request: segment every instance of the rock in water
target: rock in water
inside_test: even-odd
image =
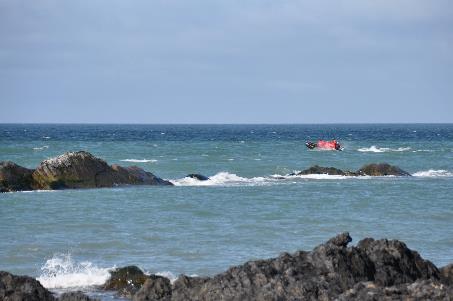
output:
[[[0,271],[0,300],[5,301],[55,301],[54,296],[39,283],[36,279],[26,276],[19,276],[13,275],[7,272]]]
[[[95,157],[89,153],[82,150],[77,152],[69,152],[57,157],[43,161],[36,169],[33,173],[33,177],[35,189],[53,189],[111,187],[117,185],[172,185],[171,183],[157,177],[151,173],[135,166],[129,167],[123,167],[116,165],[109,166],[104,160]]]
[[[450,264],[446,266],[439,269],[439,270],[441,274],[441,278],[442,282],[448,285],[453,286],[453,264]]]
[[[155,275],[151,275],[146,281],[140,289],[134,296],[133,301],[138,300],[136,301],[145,300],[149,300],[170,301],[171,299],[172,291],[172,287],[169,279],[164,277]]]
[[[204,181],[209,180],[209,177],[203,176],[205,175],[197,174],[190,174],[185,177],[192,178],[196,179],[200,181]]]
[[[311,167],[295,174],[290,174],[293,175],[299,175],[320,174],[337,175],[346,176],[353,176],[358,175],[353,172],[349,171],[343,171],[343,170],[332,167],[323,167],[316,165],[315,165]]]
[[[101,300],[95,299],[93,299],[87,296],[81,292],[79,291],[75,291],[77,292],[70,292],[62,294],[58,299],[58,301],[99,301]]]
[[[0,164],[0,192],[22,191],[25,190],[32,190],[32,176],[33,170],[25,168],[14,163],[10,161],[2,161]]]
[[[145,275],[142,270],[135,266],[126,266],[128,267],[119,268],[115,270],[110,272],[111,276],[109,280],[104,284],[103,289],[106,290],[111,290],[118,291],[119,295],[124,296],[130,298],[136,293],[149,278],[149,276]]]
[[[362,175],[373,176],[390,176],[388,175],[397,176],[411,176],[411,174],[403,170],[396,166],[391,165],[386,163],[382,163],[378,164],[371,164],[365,165],[356,172]]]

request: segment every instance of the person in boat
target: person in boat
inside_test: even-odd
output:
[[[336,140],[328,141],[323,140],[319,140],[317,143],[309,142],[306,143],[306,145],[309,149],[320,148],[318,149],[332,150],[336,150],[340,151],[341,150],[341,146]]]

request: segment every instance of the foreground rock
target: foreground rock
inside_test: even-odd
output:
[[[83,151],[77,152],[69,152],[57,157],[45,160],[34,170],[27,169],[10,162],[0,162],[0,191],[5,192],[38,189],[46,189],[88,188],[107,187],[112,187],[118,185],[173,185],[172,183],[157,177],[153,174],[142,169],[136,166],[124,167],[115,164],[110,166],[103,160],[95,157],[90,153]]]
[[[288,175],[298,175],[321,174],[333,175],[348,176],[411,176],[411,174],[403,170],[396,166],[391,165],[386,163],[381,163],[377,164],[370,164],[362,166],[359,170],[355,171],[342,170],[337,168],[331,167],[323,167],[316,165],[304,170],[297,173],[293,173]]]
[[[133,301],[152,300],[318,300],[399,300],[403,297],[410,300],[444,300],[452,291],[451,283],[442,283],[440,271],[430,262],[421,258],[417,252],[411,250],[402,242],[395,240],[375,240],[370,238],[360,241],[357,246],[347,247],[351,239],[348,233],[343,233],[320,245],[310,252],[299,251],[293,254],[285,253],[274,259],[251,261],[240,266],[232,267],[225,272],[212,277],[189,277],[182,275],[172,284],[158,276],[150,277],[134,296]]]
[[[64,294],[59,298],[55,297],[52,293],[43,287],[36,279],[26,276],[17,276],[0,270],[0,300],[5,301],[93,301],[96,299],[92,299],[80,292],[73,292]]]
[[[118,292],[122,296],[130,298],[140,289],[149,277],[150,276],[145,275],[144,272],[135,266],[128,266],[126,267],[115,269],[116,270],[110,272],[111,276],[109,280],[103,285],[103,290],[113,290]]]

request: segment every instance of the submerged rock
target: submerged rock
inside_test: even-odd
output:
[[[200,181],[204,181],[209,180],[209,177],[203,176],[205,175],[197,174],[190,174],[185,177],[192,178],[196,179]]]
[[[373,176],[390,176],[388,175],[397,176],[411,176],[411,174],[403,170],[396,166],[391,165],[386,163],[382,163],[378,164],[371,164],[365,165],[356,172],[362,175]]]
[[[118,291],[119,295],[124,296],[130,298],[139,290],[149,277],[150,276],[145,275],[143,271],[136,266],[128,266],[116,269],[110,272],[111,276],[103,286],[102,288],[105,290],[109,290]]]
[[[32,176],[33,170],[25,168],[14,163],[10,161],[2,161],[0,164],[0,192],[22,191],[25,190],[32,190],[32,183],[33,181]]]

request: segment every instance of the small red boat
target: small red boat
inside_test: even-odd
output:
[[[339,143],[335,140],[327,141],[323,140],[319,140],[317,143],[309,142],[311,141],[306,142],[306,146],[310,149],[316,149],[314,148],[325,150],[336,150],[340,151],[343,150],[343,149]]]

